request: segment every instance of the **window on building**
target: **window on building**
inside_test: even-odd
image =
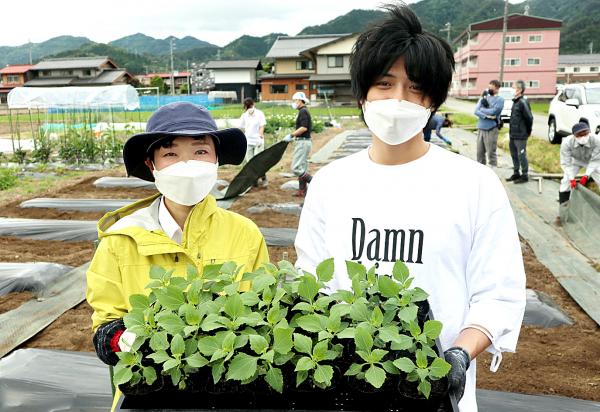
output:
[[[306,84],[302,84],[298,83],[295,85],[295,89],[298,90],[307,90],[307,86]]]
[[[533,65],[540,65],[541,63],[541,59],[539,58],[528,58],[528,65],[532,66]]]
[[[343,67],[344,63],[344,61],[343,56],[328,56],[328,67],[331,68],[339,67]]]
[[[531,43],[535,43],[542,42],[542,35],[540,34],[536,34],[538,35],[529,35],[529,42]]]
[[[472,68],[478,67],[477,66],[477,60],[478,62],[477,56],[473,56],[469,58],[469,67]]]
[[[273,94],[283,94],[288,93],[288,85],[270,85],[270,93]]]
[[[84,69],[84,75],[87,76],[91,76],[91,71],[90,69],[86,69],[85,71]]]
[[[597,66],[594,66],[590,67],[590,72],[599,72],[599,67]]]
[[[532,81],[527,81],[526,84],[528,88],[539,88],[540,86],[540,82],[536,80],[530,80]]]
[[[20,81],[20,76],[16,75],[8,75],[7,78],[7,83],[19,83]]]
[[[41,77],[50,76],[50,71],[42,71],[40,72],[41,76]]]
[[[558,70],[558,72],[563,73],[565,72],[565,67],[559,67]]]
[[[573,67],[573,72],[578,73],[576,72],[580,72],[580,67]]]
[[[470,43],[473,44],[477,44],[478,42],[478,33],[477,33],[473,35],[472,35],[470,39]]]
[[[501,83],[501,87],[512,87],[514,82],[512,81],[502,81]]]
[[[520,64],[520,58],[506,58],[505,61],[504,65],[507,66],[519,66]]]
[[[505,37],[505,43],[520,43],[521,41],[521,36],[519,35],[511,35]]]
[[[296,70],[313,70],[313,62],[310,60],[303,60],[299,61],[296,61]]]

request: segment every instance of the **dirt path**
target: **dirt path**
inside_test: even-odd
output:
[[[600,329],[574,302],[546,268],[536,258],[532,250],[525,244],[524,255],[527,278],[527,286],[550,295],[568,314],[574,321],[574,325],[547,329],[527,326],[523,327],[516,354],[505,354],[500,370],[494,374],[489,371],[490,356],[486,354],[480,355],[478,369],[478,386],[482,388],[536,394],[544,393],[600,401]],[[293,192],[280,189],[281,184],[291,179],[280,176],[281,172],[288,172],[291,153],[289,148],[281,165],[269,172],[269,188],[254,188],[235,202],[231,209],[250,218],[263,227],[298,227],[298,217],[271,212],[253,214],[247,213],[247,208],[262,203],[279,203],[288,202],[301,203],[301,199],[292,196]],[[51,261],[73,265],[78,265],[88,261],[92,254],[92,242],[81,242],[69,243],[67,248],[60,242],[35,241],[12,238],[0,238],[0,261]],[[85,302],[67,312],[39,334],[27,342],[21,347],[30,347],[85,351],[92,351],[90,324],[91,308]],[[91,184],[99,176],[90,174],[88,178],[73,183],[69,186],[61,188],[51,195],[60,197],[137,198],[149,192],[138,189],[131,191],[97,189]],[[86,213],[42,211],[18,211],[16,200],[3,206],[7,216],[36,217],[68,219],[98,219],[102,213]],[[12,309],[31,297],[28,293],[0,297],[0,313]],[[296,255],[293,247],[270,247],[269,251],[271,260],[275,262],[284,259],[295,261]],[[313,152],[323,145],[336,131],[329,130],[315,137]],[[236,171],[230,168],[220,170],[219,178],[231,179]],[[311,166],[311,174],[317,167]]]

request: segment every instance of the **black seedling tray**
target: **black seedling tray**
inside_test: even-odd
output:
[[[283,371],[285,381],[292,383],[291,387],[284,387],[283,394],[275,393],[261,378],[245,386],[235,382],[227,382],[218,385],[204,384],[200,387],[192,383],[190,390],[181,391],[171,386],[143,396],[121,395],[115,411],[133,411],[137,410],[160,411],[166,410],[171,411],[183,410],[204,411],[217,410],[231,412],[261,411],[266,412],[291,411],[330,411],[365,412],[378,411],[401,412],[458,412],[457,401],[447,390],[447,379],[432,381],[432,391],[429,399],[425,399],[417,393],[416,384],[403,381],[393,382],[389,377],[384,386],[378,390],[364,382],[342,375],[348,365],[340,365],[339,379],[335,382],[333,387],[326,390],[318,388],[296,388],[292,371]],[[420,324],[434,318],[425,301],[420,310]],[[439,355],[444,356],[438,339],[435,348]],[[170,382],[169,377],[165,377],[165,382]]]

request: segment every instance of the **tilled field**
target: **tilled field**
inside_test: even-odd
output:
[[[523,327],[516,354],[505,354],[503,364],[496,374],[489,372],[490,355],[484,353],[479,357],[478,374],[478,387],[489,389],[536,394],[551,394],[600,401],[600,328],[577,305],[554,278],[547,268],[538,261],[530,248],[525,244],[524,251],[528,287],[549,294],[574,321],[574,325],[546,329],[527,326]],[[41,241],[4,237],[0,237],[0,261],[15,262],[47,261],[77,266],[89,261],[93,252],[92,242],[67,242]],[[265,188],[254,188],[234,203],[231,210],[250,218],[262,227],[280,227],[297,228],[299,217],[271,212],[253,214],[247,213],[247,208],[262,203],[300,203],[301,199],[292,196],[292,191],[280,189],[280,185],[291,179],[280,176],[280,172],[288,172],[291,154],[290,148],[280,165],[269,173],[269,186]],[[84,351],[93,351],[91,340],[91,309],[87,303],[83,302],[63,315],[40,333],[20,347],[29,347]],[[95,173],[61,188],[54,193],[40,193],[36,197],[137,199],[151,195],[152,191],[140,189],[97,189],[92,184],[101,175],[123,175],[123,170],[116,169],[110,172]],[[0,205],[0,216],[10,217],[97,220],[103,213],[57,211],[46,209],[21,209],[17,206],[24,198]],[[26,292],[0,297],[0,313],[13,309],[34,295]],[[297,258],[293,247],[269,247],[271,260],[275,262],[284,258],[292,262]],[[328,130],[315,137],[314,152],[337,132],[333,130]],[[237,171],[233,169],[223,169],[218,177],[230,180]],[[317,167],[311,166],[311,172],[316,171]]]

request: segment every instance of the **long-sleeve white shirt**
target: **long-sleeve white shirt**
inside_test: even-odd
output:
[[[421,287],[430,294],[429,301],[434,317],[444,324],[440,339],[443,350],[449,348],[463,329],[470,325],[478,325],[490,332],[492,345],[487,349],[498,357],[503,351],[515,351],[525,306],[525,277],[519,239],[513,213],[503,186],[492,170],[464,157],[430,144],[428,152],[420,158],[402,165],[388,166],[377,164],[369,159],[368,149],[333,162],[316,173],[310,185],[301,216],[295,245],[298,257],[296,266],[312,273],[321,261],[331,257],[335,259],[335,277],[327,286],[332,290],[352,288],[345,269],[345,260],[359,261],[367,267],[378,266],[377,274],[390,274],[395,260],[404,260],[414,278],[413,286]],[[477,412],[475,393],[476,364],[474,360],[468,370],[465,393],[460,405],[461,412]]]

